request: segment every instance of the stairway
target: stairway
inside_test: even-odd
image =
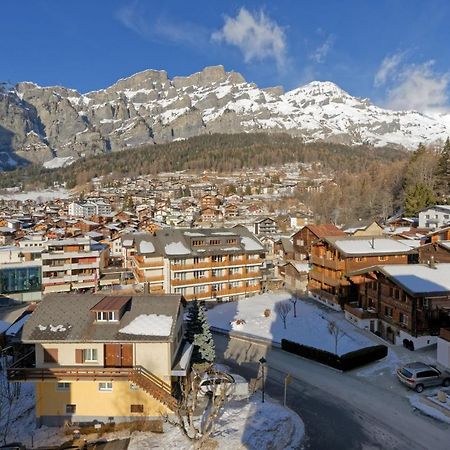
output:
[[[153,397],[173,411],[175,411],[178,405],[177,400],[171,395],[169,386],[153,374],[142,367],[135,367],[129,376],[129,381],[136,384]]]

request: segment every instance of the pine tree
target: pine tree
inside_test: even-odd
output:
[[[421,183],[416,184],[416,185],[408,187],[406,191],[406,195],[404,208],[406,214],[414,216],[421,210],[436,203],[436,199],[433,192],[433,191],[430,187],[425,185]]]
[[[436,170],[436,192],[440,198],[447,202],[450,196],[450,140],[448,137],[439,157]]]
[[[201,358],[200,362],[213,363],[215,359],[215,350],[213,338],[210,329],[205,309],[202,305],[199,309],[199,313],[198,317],[201,324],[202,329],[202,333],[195,335],[194,345],[197,346]]]
[[[212,336],[207,319],[207,316],[204,307],[199,305],[197,300],[194,300],[191,304],[187,315],[185,337],[188,341],[194,344],[194,347],[192,355],[192,363],[197,364],[210,363],[214,362],[215,356],[215,350]]]
[[[194,300],[190,303],[186,319],[186,324],[185,337],[187,341],[193,343],[196,335],[202,332],[202,326],[199,319],[199,305],[197,300]]]

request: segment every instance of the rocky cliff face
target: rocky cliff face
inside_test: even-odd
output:
[[[145,143],[161,143],[207,133],[228,133],[253,131],[284,132],[303,137],[306,141],[323,140],[351,144],[370,143],[376,146],[388,145],[415,148],[420,142],[429,143],[443,141],[450,133],[449,116],[429,116],[412,111],[404,112],[385,110],[371,104],[368,100],[353,97],[331,82],[314,82],[285,93],[281,87],[261,89],[235,72],[226,72],[222,66],[206,67],[202,72],[185,77],[174,77],[171,81],[165,71],[147,70],[121,80],[106,89],[85,94],[62,87],[43,87],[27,82],[0,91],[0,168],[9,167],[24,161],[41,162],[54,158],[75,157],[119,150]]]

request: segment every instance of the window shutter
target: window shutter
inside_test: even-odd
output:
[[[78,365],[79,364],[83,363],[83,350],[81,349],[76,349],[75,352],[75,361]]]
[[[54,349],[48,348],[49,349],[44,348],[44,362],[47,363],[57,363],[58,361],[58,349]]]

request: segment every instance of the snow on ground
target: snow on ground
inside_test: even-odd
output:
[[[119,330],[120,333],[135,335],[150,336],[169,336],[171,331],[173,320],[171,316],[152,314],[147,315],[143,314],[137,317],[124,327]]]
[[[60,188],[62,189],[45,190],[39,191],[17,192],[2,194],[0,194],[0,199],[9,200],[23,201],[32,200],[39,203],[39,202],[43,203],[55,199],[64,199],[69,198],[71,194],[70,191]]]
[[[248,401],[231,401],[226,407],[216,426],[215,432],[211,435],[211,439],[217,441],[219,449],[243,449],[258,450],[262,449],[285,450],[300,448],[301,443],[304,436],[304,425],[300,417],[289,409],[285,408],[266,396],[265,403],[261,403],[260,395],[255,395]],[[177,428],[169,426],[167,432],[161,435],[156,435],[151,433],[137,432],[132,434],[128,450],[139,450],[147,448],[153,448],[185,450],[192,449],[193,445]]]
[[[335,340],[328,330],[329,321],[334,321],[345,334],[339,339],[337,353],[342,354],[365,347],[380,344],[379,339],[357,328],[346,320],[343,313],[333,311],[308,299],[300,299],[296,305],[297,317],[294,318],[293,306],[287,318],[287,329],[285,330],[281,319],[275,311],[275,304],[282,302],[288,302],[292,295],[283,291],[278,292],[262,294],[234,302],[220,304],[207,311],[209,321],[212,326],[229,331],[233,328],[236,333],[242,333],[271,340],[280,344],[282,337],[298,343],[325,350],[335,353]],[[232,322],[239,319],[246,321],[236,327]],[[270,316],[265,318],[264,313],[265,309],[270,309]]]
[[[64,167],[66,167],[74,163],[76,160],[73,156],[70,156],[66,157],[55,157],[52,159],[43,163],[43,167],[47,169],[54,169]]]
[[[409,401],[412,406],[417,409],[424,414],[446,423],[450,424],[450,411],[446,415],[438,406],[434,406],[433,403],[428,400],[428,397],[432,396],[431,391],[428,391],[426,397],[423,395],[417,394],[409,396]],[[436,392],[443,388],[434,389],[434,392]],[[448,402],[447,407],[448,409]]]

